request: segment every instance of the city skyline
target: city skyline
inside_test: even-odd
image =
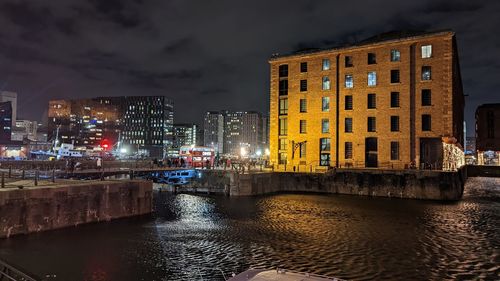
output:
[[[19,93],[19,116],[25,119],[44,120],[49,99],[89,98],[101,96],[146,95],[164,95],[173,98],[179,110],[175,121],[201,124],[204,111],[224,109],[239,111],[255,110],[268,113],[269,71],[267,60],[275,53],[288,53],[314,47],[321,48],[355,42],[386,31],[403,29],[426,30],[452,29],[457,35],[466,103],[465,117],[468,127],[468,135],[473,135],[475,109],[481,104],[495,102],[493,93],[499,84],[495,77],[500,64],[497,57],[499,39],[486,33],[495,26],[495,15],[500,9],[500,4],[494,1],[471,3],[465,1],[402,3],[392,1],[360,10],[333,3],[307,2],[298,3],[288,2],[253,2],[251,6],[240,3],[217,3],[203,9],[193,9],[190,3],[141,3],[137,1],[123,2],[114,1],[81,3],[77,1],[38,3],[6,1],[1,4],[2,23],[0,34],[4,51],[0,56],[0,89]],[[351,21],[353,17],[361,17],[364,21]],[[212,20],[213,15],[221,20]],[[368,6],[360,2],[358,6]]]

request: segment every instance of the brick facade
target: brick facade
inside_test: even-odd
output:
[[[442,162],[442,141],[463,144],[463,97],[454,32],[445,31],[415,36],[393,38],[346,47],[299,54],[273,57],[269,62],[271,67],[270,118],[270,141],[271,161],[279,171],[285,169],[311,170],[323,168],[352,166],[357,167],[374,166],[382,168],[408,168],[413,160],[418,167],[425,165],[438,169]],[[279,120],[287,118],[288,130],[287,135],[279,136]],[[288,80],[288,95],[279,95],[279,80]],[[320,151],[320,138],[330,138],[330,151]],[[288,99],[288,113],[280,115],[279,99]],[[430,115],[430,131],[422,131],[422,115]],[[431,67],[431,80],[422,80],[422,66]],[[422,105],[422,90],[430,90],[430,105]],[[428,58],[422,58],[422,46],[432,46],[432,55]],[[399,106],[391,107],[391,92],[399,93]],[[399,131],[391,131],[391,116],[399,119]],[[352,143],[352,159],[346,159],[345,142]],[[279,71],[280,65],[288,65],[288,76],[280,78]],[[373,132],[368,132],[368,117],[374,117],[376,125]],[[368,108],[368,94],[375,94],[375,108]],[[345,118],[352,118],[352,132],[345,132]],[[391,82],[391,70],[399,70],[399,82]],[[391,155],[391,142],[397,142],[399,146],[398,155]],[[368,77],[371,72],[376,72],[376,85],[369,85]],[[346,87],[346,75],[353,75],[353,88]],[[329,111],[322,108],[322,97],[329,97]],[[307,112],[300,112],[300,99],[305,99],[307,104]],[[352,110],[346,110],[346,96],[352,96]],[[392,50],[399,51],[399,60],[391,61]],[[300,91],[301,80],[307,80],[307,91]],[[300,153],[300,145],[294,144],[306,142],[305,155]],[[323,132],[322,119],[329,120],[329,128]],[[306,128],[304,133],[300,133],[300,120],[305,120]],[[368,63],[368,54],[374,54],[376,63]],[[330,87],[322,87],[325,76],[330,80]],[[279,153],[286,153],[286,161],[279,161]],[[329,69],[323,69],[323,60],[329,60]],[[301,71],[301,63],[307,63],[307,72]],[[346,66],[346,56],[351,58],[352,66]],[[280,138],[287,148],[279,150]],[[376,144],[371,148],[369,142],[375,140]],[[325,161],[321,161],[319,153],[323,153]],[[328,152],[330,156],[329,164],[326,160]]]

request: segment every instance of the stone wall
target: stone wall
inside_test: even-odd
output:
[[[89,182],[69,184],[47,187],[40,187],[20,189],[0,189],[0,238],[18,234],[23,234],[72,226],[76,226],[80,224],[97,222],[152,213],[152,183],[145,181],[106,181],[104,182]]]
[[[467,173],[465,169],[455,172],[418,171],[412,170],[402,170],[398,171],[390,170],[353,170],[343,169],[322,174],[318,173],[264,173],[235,175],[236,179],[230,190],[230,196],[242,196],[257,195],[280,192],[302,192],[325,193],[358,195],[436,200],[459,200],[462,196]]]

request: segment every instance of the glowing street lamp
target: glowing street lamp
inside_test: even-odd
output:
[[[265,154],[266,156],[270,156],[270,151],[267,147],[265,150]]]
[[[241,157],[245,157],[247,155],[247,151],[245,147],[241,147],[240,149],[240,153]]]
[[[120,151],[120,153],[125,154],[127,153],[127,149],[125,148],[121,148]]]
[[[259,158],[262,154],[262,151],[260,149],[256,151],[256,154]]]

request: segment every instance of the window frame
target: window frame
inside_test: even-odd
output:
[[[391,49],[390,56],[390,61],[393,62],[400,62],[401,60],[401,54],[399,50],[397,49]],[[397,54],[396,56],[394,55]]]
[[[367,132],[377,132],[376,117],[372,116],[368,116],[367,119]]]
[[[352,89],[354,85],[354,78],[353,74],[345,74],[344,81],[344,87],[347,89]],[[350,78],[348,83],[348,77]]]
[[[394,116],[390,116],[390,131],[393,132],[399,132],[400,130],[400,117],[397,115],[392,115]]]
[[[400,108],[400,92],[396,92],[394,91],[390,93],[391,97],[390,95],[390,108]],[[397,100],[397,104],[395,107],[393,104],[393,97],[397,97],[396,100]]]
[[[330,70],[330,59],[326,58],[325,57],[322,61],[322,71],[325,71]]]
[[[302,79],[300,80],[300,84],[299,88],[300,92],[307,92],[308,84],[307,86],[308,82],[307,84],[307,79]]]
[[[328,118],[323,118],[321,121],[321,130],[322,134],[326,134],[330,133],[330,123]],[[327,124],[326,128],[326,132],[325,129],[325,124]]]
[[[322,109],[321,107],[322,112],[329,112],[330,110],[330,97],[327,96],[323,96],[321,100],[322,102]],[[326,108],[325,105],[325,103],[326,104]],[[325,102],[326,100],[326,103]]]
[[[378,86],[377,85],[377,72],[375,71],[369,71],[367,75],[367,86],[372,87]]]

